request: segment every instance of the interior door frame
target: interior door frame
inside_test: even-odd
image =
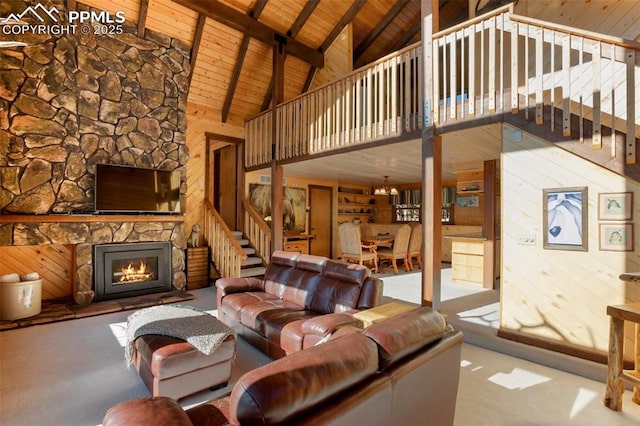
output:
[[[244,219],[244,209],[243,202],[244,198],[245,176],[243,159],[244,157],[244,139],[215,133],[205,132],[205,178],[204,199],[214,205],[214,190],[215,182],[213,181],[214,177],[212,149],[216,143],[222,145],[217,149],[222,148],[227,145],[237,145],[236,170],[236,177],[237,189],[235,198],[236,206],[236,228],[243,232]]]
[[[332,186],[322,185],[308,184],[308,206],[310,207],[309,214],[308,232],[312,233],[311,225],[313,216],[315,211],[317,215],[317,209],[313,209],[312,189],[328,190],[330,196],[329,199],[329,212],[334,212],[333,211],[334,203],[334,189]],[[329,239],[329,258],[333,258],[333,239],[334,221],[333,214],[331,213],[328,215],[329,231],[328,229]],[[313,240],[311,240],[311,244],[313,244]]]

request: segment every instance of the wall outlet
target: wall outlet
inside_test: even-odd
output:
[[[521,245],[530,245],[535,246],[536,244],[536,239],[535,235],[531,234],[520,234],[518,237],[518,244]]]

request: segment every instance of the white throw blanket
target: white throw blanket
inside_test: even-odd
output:
[[[127,327],[127,338],[125,348],[125,357],[128,368],[132,361],[134,350],[134,342],[137,337],[149,334],[158,334],[178,338],[186,341],[204,354],[209,355],[215,352],[218,346],[230,335],[235,335],[233,330],[213,316],[202,310],[184,305],[162,305],[143,309],[135,312],[129,316]]]

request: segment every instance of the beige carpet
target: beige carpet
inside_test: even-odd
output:
[[[117,402],[148,395],[147,390],[133,369],[129,372],[125,367],[123,346],[120,340],[128,312],[118,312],[99,316],[0,332],[0,425],[98,425],[108,408]],[[603,383],[484,349],[474,345],[464,344],[455,425],[640,425],[640,407],[630,402],[631,392],[624,392],[624,412],[618,413],[605,408],[601,401],[604,388]],[[232,383],[244,372],[270,360],[241,339],[238,343],[238,356],[233,370]],[[215,294],[211,287],[192,291],[197,298],[185,303],[207,310],[215,310]],[[191,406],[216,397],[230,390],[223,389],[213,393],[206,391],[180,400],[183,406]],[[401,286],[406,288],[414,278],[399,279],[388,277],[384,287],[396,298]]]

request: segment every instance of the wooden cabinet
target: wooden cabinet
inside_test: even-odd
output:
[[[485,238],[452,237],[452,281],[463,281],[469,283],[483,285],[484,279],[484,250]]]
[[[356,218],[365,223],[371,223],[376,221],[377,212],[376,203],[376,198],[372,195],[365,193],[369,190],[358,187],[344,187],[342,186],[338,188],[338,223],[349,222],[353,222]]]
[[[284,244],[284,250],[291,252],[299,252],[303,254],[309,254],[309,248],[308,239],[298,240],[289,240],[285,237]]]
[[[446,262],[452,262],[452,240],[451,236],[461,235],[471,237],[481,237],[483,234],[483,226],[448,225],[442,225],[442,232],[441,261]]]
[[[190,290],[209,286],[209,277],[210,273],[209,266],[209,248],[205,246],[206,247],[191,247],[187,248],[186,270],[187,280],[187,289]]]

